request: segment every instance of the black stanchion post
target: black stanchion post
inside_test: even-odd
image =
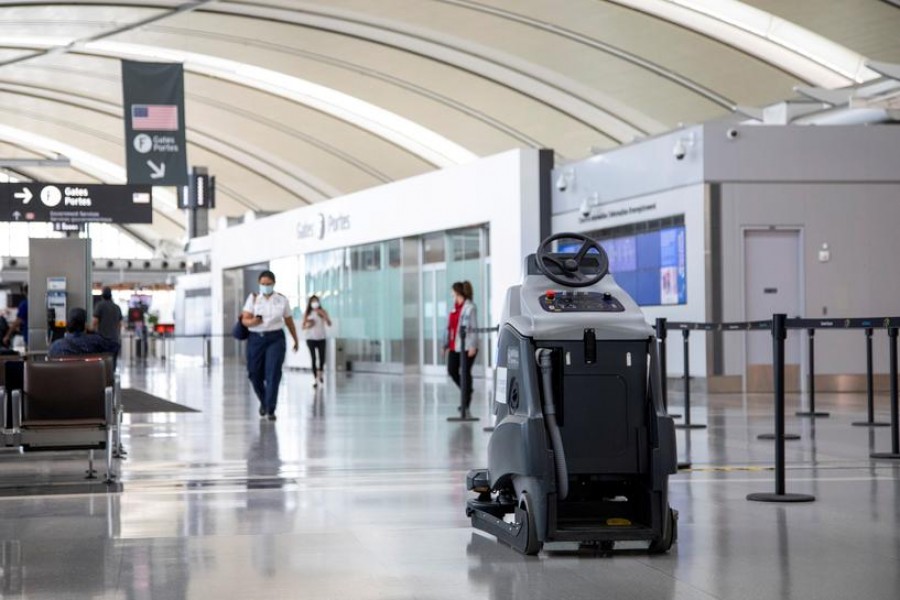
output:
[[[659,348],[658,356],[660,368],[662,405],[666,413],[673,418],[680,418],[681,415],[669,413],[668,396],[667,355],[667,318],[657,318],[655,327]]]
[[[459,344],[461,348],[460,357],[460,404],[458,417],[451,417],[446,420],[453,422],[467,422],[478,421],[478,418],[469,415],[469,405],[470,401],[469,388],[470,384],[468,373],[468,361],[469,359],[466,347],[467,326],[461,324]]]
[[[786,493],[785,460],[785,396],[784,373],[784,353],[786,334],[786,314],[774,314],[772,322],[773,352],[773,366],[776,428],[775,435],[775,466],[776,472],[775,493],[756,493],[747,495],[747,500],[765,502],[809,502],[815,499],[812,495]]]
[[[691,423],[690,376],[689,347],[689,341],[690,329],[682,329],[683,341],[683,345],[684,383],[684,392],[685,396],[684,407],[684,424],[676,424],[676,428],[685,429],[702,429],[707,426],[703,424],[695,424]]]
[[[815,328],[810,328],[807,330],[808,336],[809,373],[808,375],[809,397],[808,411],[800,411],[796,412],[796,416],[807,417],[828,417],[831,415],[827,412],[816,411],[815,400]]]
[[[898,330],[895,326],[888,329],[889,341],[889,362],[891,417],[891,441],[892,447],[891,452],[877,453],[873,453],[869,456],[876,459],[900,459],[900,407],[898,407]]]
[[[890,426],[890,423],[882,422],[876,422],[874,414],[874,387],[873,344],[872,340],[873,334],[873,328],[865,328],[866,340],[866,363],[867,371],[866,375],[867,391],[867,420],[862,422],[854,422],[853,426],[881,427]]]

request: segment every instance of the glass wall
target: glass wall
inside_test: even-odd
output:
[[[486,228],[474,227],[468,229],[427,234],[417,238],[398,239],[310,254],[305,257],[305,288],[307,295],[317,294],[334,320],[334,335],[342,340],[346,359],[352,362],[440,368],[445,364],[444,350],[452,282],[468,280],[474,287],[479,308],[479,326],[485,325],[490,292],[487,286],[489,263]],[[301,319],[299,311],[305,308],[305,298],[295,317]]]
[[[490,293],[488,286],[489,272],[488,230],[483,226],[426,235],[422,239],[422,326],[422,367],[442,367],[447,363],[444,351],[448,335],[447,328],[449,312],[452,308],[452,296],[451,287],[454,282],[470,281],[474,290],[474,301],[478,308],[478,327],[486,327]],[[483,363],[486,353],[482,352],[479,361]]]
[[[392,240],[365,245],[311,254],[306,257],[305,289],[308,295],[316,294],[331,315],[337,329],[336,336],[345,340],[344,348],[347,360],[377,363],[403,363],[403,314],[401,240]]]

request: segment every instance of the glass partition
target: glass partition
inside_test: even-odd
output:
[[[490,293],[488,286],[487,228],[475,227],[467,229],[433,233],[417,237],[391,240],[305,255],[304,286],[307,295],[317,294],[334,320],[334,335],[342,340],[346,361],[391,365],[391,369],[420,366],[442,371],[446,360],[444,354],[452,282],[468,280],[472,283],[479,312],[479,327],[487,324]],[[297,304],[298,312],[305,307],[306,298],[300,298]]]
[[[308,294],[317,294],[338,328],[338,336],[345,340],[346,360],[379,363],[402,362],[402,325],[403,311],[401,257],[400,239],[311,254],[306,257],[305,288]]]

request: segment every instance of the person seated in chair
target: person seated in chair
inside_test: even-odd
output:
[[[104,337],[95,333],[89,333],[85,332],[87,316],[85,309],[76,307],[71,309],[68,314],[65,336],[52,344],[48,351],[48,357],[53,358],[76,355],[110,353],[116,356],[120,346],[119,342]]]

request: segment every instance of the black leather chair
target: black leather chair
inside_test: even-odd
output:
[[[89,450],[89,478],[93,473],[93,451],[104,450],[106,458],[106,483],[115,480],[112,457],[116,413],[113,386],[109,386],[107,368],[101,358],[70,361],[29,361],[25,363],[22,389],[12,391],[12,427],[15,443],[26,451],[49,450]]]
[[[113,388],[114,396],[114,405],[115,413],[113,437],[114,437],[113,456],[116,458],[122,458],[127,454],[124,449],[121,442],[121,426],[123,415],[123,409],[121,399],[121,392],[120,377],[116,370],[116,358],[113,354],[107,353],[101,353],[97,354],[70,355],[53,358],[47,360],[64,362],[69,361],[102,360],[104,363],[107,378],[106,385]]]
[[[11,407],[10,398],[12,390],[21,388],[22,380],[23,358],[18,355],[0,355],[0,403],[2,403],[2,414],[0,414],[0,442],[4,445],[9,445],[12,428]]]

